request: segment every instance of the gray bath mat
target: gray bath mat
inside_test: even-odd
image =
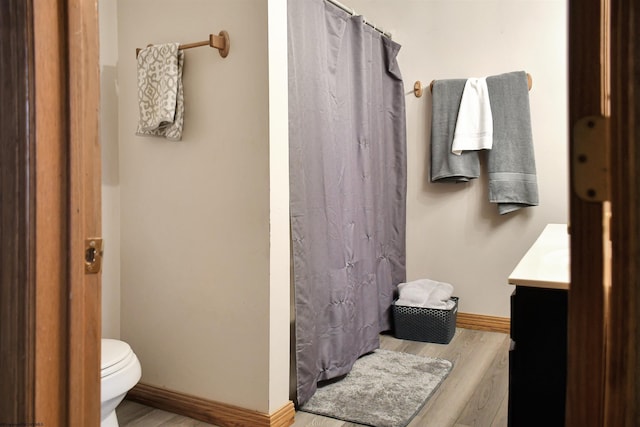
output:
[[[356,361],[351,372],[342,379],[322,385],[305,405],[299,410],[346,421],[376,427],[405,427],[419,411],[451,370],[453,365],[450,361],[385,350],[378,350],[362,357]]]

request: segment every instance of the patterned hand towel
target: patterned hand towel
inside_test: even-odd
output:
[[[178,49],[179,43],[170,43],[150,46],[140,51],[137,60],[138,83],[139,121],[136,134],[142,136],[159,136],[174,141],[181,141],[184,115],[184,104],[182,78],[182,74],[184,59],[184,52]]]
[[[489,198],[491,203],[497,203],[499,215],[505,214],[525,207],[538,205],[538,192],[531,124],[528,87],[526,73],[522,71],[487,77],[487,83],[493,119],[493,147],[488,153],[487,161],[489,185]]]
[[[466,182],[479,176],[480,166],[478,151],[466,151],[459,155],[453,155],[452,150],[452,145],[457,118],[461,100],[466,81],[465,79],[452,79],[448,80],[436,80],[433,85],[432,96],[431,152],[431,182]]]

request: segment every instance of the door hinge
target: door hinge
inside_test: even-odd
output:
[[[610,173],[609,150],[610,135],[609,128],[609,118],[602,116],[586,116],[576,122],[573,129],[573,147],[571,155],[573,182],[574,191],[580,199],[587,201],[602,202],[610,200]]]
[[[84,256],[85,270],[85,274],[96,274],[100,272],[101,268],[103,253],[103,239],[98,237],[96,238],[89,238],[85,239],[85,249]]]

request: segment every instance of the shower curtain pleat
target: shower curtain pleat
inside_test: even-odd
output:
[[[291,219],[296,323],[295,328],[296,345],[297,403],[302,406],[316,391],[316,382],[347,374],[357,358],[379,347],[379,332],[390,329],[391,304],[398,283],[405,281],[406,141],[404,89],[396,58],[400,46],[363,23],[362,17],[352,16],[324,0],[289,1],[289,82]]]

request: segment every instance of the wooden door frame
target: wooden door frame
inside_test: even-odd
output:
[[[36,222],[35,233],[36,269],[34,277],[35,283],[36,345],[34,357],[36,373],[34,387],[35,412],[33,421],[39,423],[65,425],[69,424],[68,406],[62,404],[56,394],[66,399],[70,394],[69,386],[68,351],[69,340],[67,323],[69,280],[67,260],[71,257],[68,240],[69,224],[67,219],[69,211],[68,176],[68,130],[67,75],[64,7],[60,2],[48,0],[37,4],[31,0],[34,9],[33,21],[35,97],[30,107],[35,114],[36,164],[30,178],[35,184],[35,202]]]
[[[8,167],[2,171],[2,201],[0,208],[0,235],[3,251],[0,290],[1,335],[0,376],[12,380],[0,399],[0,423],[39,423],[63,426],[98,426],[100,421],[100,342],[101,334],[100,275],[86,275],[84,271],[84,243],[86,238],[100,236],[100,194],[101,180],[98,129],[99,66],[97,0],[3,0],[3,29],[2,49],[13,54],[2,58],[10,62],[3,67],[3,98],[15,101],[11,114],[3,114],[3,129],[9,129],[0,148],[0,162]]]
[[[102,236],[101,223],[101,153],[99,133],[100,84],[98,10],[97,0],[66,0],[67,36],[68,55],[69,141],[70,174],[69,179],[69,230],[70,252],[77,261],[71,260],[69,270],[70,293],[75,297],[70,299],[68,313],[69,337],[69,381],[72,392],[68,403],[71,425],[90,425],[99,420],[100,412],[101,305],[101,274],[89,274],[85,272],[84,258],[86,239]]]

